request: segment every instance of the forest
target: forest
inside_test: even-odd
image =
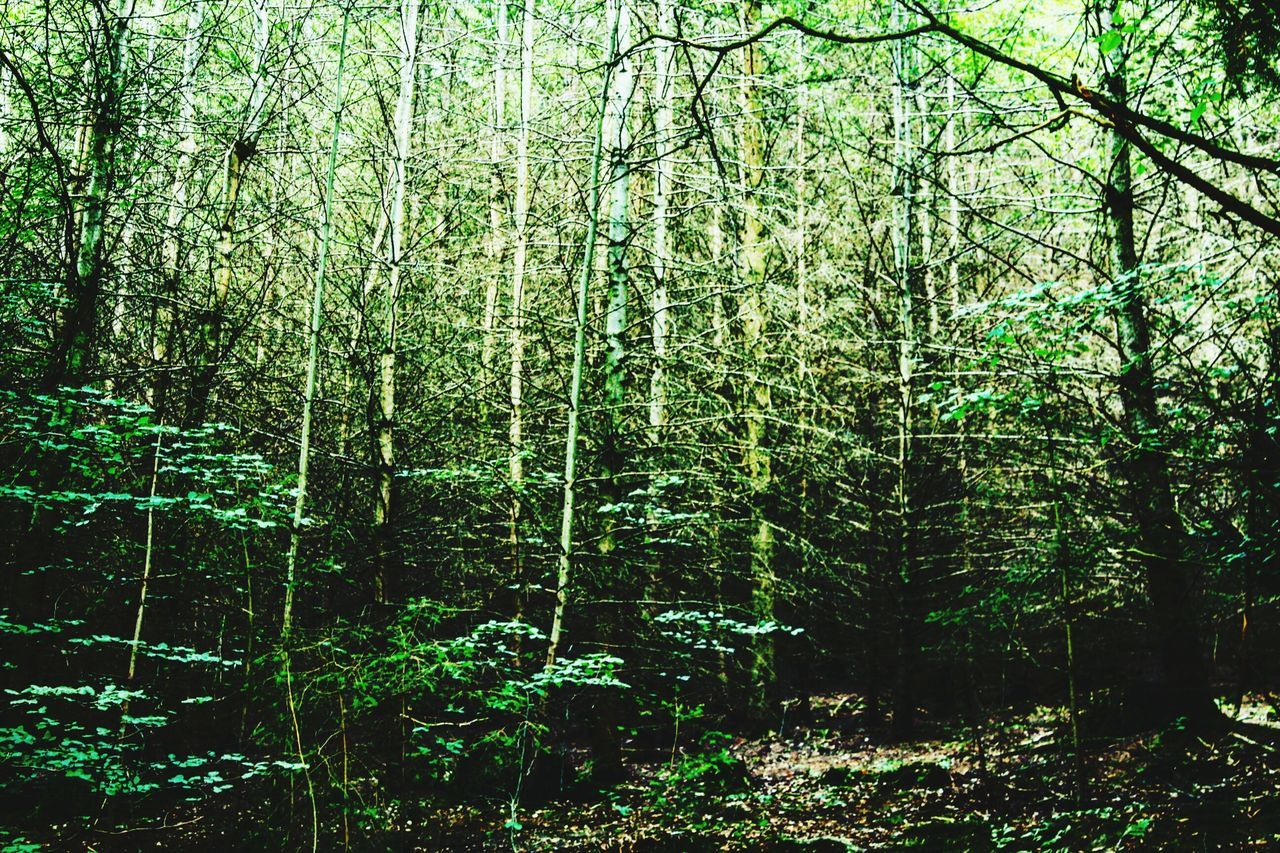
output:
[[[452,850],[713,851],[1246,849],[1280,841],[1280,6],[1259,0],[0,0],[0,850]]]

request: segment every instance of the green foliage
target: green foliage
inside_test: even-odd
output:
[[[11,789],[36,786],[55,778],[81,780],[92,794],[107,798],[152,795],[164,789],[190,799],[231,790],[237,780],[247,780],[265,772],[298,769],[288,762],[253,762],[238,754],[172,755],[162,759],[147,759],[146,743],[151,731],[181,723],[180,712],[164,709],[148,693],[110,684],[38,685],[6,690],[9,709],[22,714],[22,724],[0,727],[0,766],[19,773],[4,787]]]
[[[743,791],[748,787],[749,779],[744,763],[728,749],[734,738],[730,734],[719,731],[709,731],[703,735],[696,750],[681,755],[653,777],[650,793],[653,803],[660,808],[687,809],[693,811],[705,809],[705,799]]]
[[[993,840],[996,848],[1022,850],[1123,849],[1128,846],[1139,848],[1152,826],[1152,820],[1142,814],[1142,804],[1134,804],[1123,808],[1110,806],[1075,810],[1053,811],[1031,825],[1006,824],[996,827]]]
[[[323,643],[339,666],[327,667],[313,682],[318,687],[347,694],[357,719],[372,717],[403,702],[411,719],[410,739],[420,772],[434,783],[456,781],[461,768],[485,764],[485,776],[513,778],[523,755],[545,729],[538,708],[550,701],[563,701],[564,694],[590,690],[627,690],[630,686],[618,676],[625,662],[614,655],[596,652],[559,660],[549,669],[542,665],[547,637],[539,628],[520,621],[487,620],[461,634],[449,636],[447,626],[455,615],[449,608],[428,599],[416,599],[401,606],[395,619],[381,633],[353,625]]]
[[[232,669],[237,668],[243,664],[239,659],[227,659],[215,654],[181,646],[175,646],[162,642],[153,643],[141,640],[136,644],[137,654],[141,657],[187,664],[211,664]],[[66,641],[73,645],[89,646],[104,645],[114,645],[134,648],[133,640],[99,634],[86,637],[71,637]]]
[[[0,611],[0,638],[19,643],[32,660],[64,660],[78,675],[75,683],[57,683],[19,659],[7,661],[9,683],[0,712],[0,792],[37,797],[73,785],[82,790],[71,802],[85,820],[104,802],[161,797],[190,800],[221,794],[266,774],[295,773],[298,767],[266,755],[253,758],[216,749],[185,755],[158,752],[157,746],[184,731],[198,731],[210,708],[228,692],[226,676],[247,666],[242,650],[220,644],[215,652],[182,640],[179,606],[200,606],[204,596],[232,593],[238,580],[215,550],[205,555],[184,540],[178,547],[166,532],[179,529],[194,543],[205,533],[213,543],[235,543],[243,560],[255,534],[271,532],[287,517],[289,492],[262,456],[233,449],[234,429],[218,423],[185,430],[157,423],[151,409],[89,388],[64,388],[54,395],[0,391],[0,433],[17,463],[0,484],[0,500],[16,517],[35,517],[48,531],[49,550],[30,555],[45,565],[19,564],[20,573],[42,577],[42,586],[61,591],[56,617],[40,611],[39,600],[14,602],[28,611]],[[117,634],[116,612],[132,613],[138,598],[143,557],[138,533],[149,520],[162,533],[153,544],[152,563],[165,566],[163,577],[153,568],[143,636],[137,641]],[[136,657],[139,679],[126,685],[118,680]],[[206,732],[195,743],[213,746],[224,733]],[[174,693],[155,688],[158,683],[180,683],[187,689]],[[187,596],[174,598],[171,577],[186,587]],[[61,548],[73,535],[75,548]]]
[[[1280,58],[1280,8],[1270,0],[1199,0],[1206,13],[1206,34],[1226,72],[1227,78],[1236,89],[1242,89],[1251,84],[1273,87],[1280,85],[1280,73],[1277,69],[1277,62]]]
[[[752,623],[731,618],[721,611],[669,610],[660,613],[653,618],[653,622],[663,636],[674,642],[676,649],[686,656],[692,651],[736,652],[736,647],[728,645],[732,637],[752,638],[774,634],[798,636],[804,633],[804,628],[787,626],[772,620],[765,620]]]
[[[22,835],[11,835],[5,828],[0,828],[0,853],[36,853],[45,849],[45,845],[31,841]]]
[[[37,510],[53,510],[65,527],[85,527],[96,514],[144,513],[150,511],[179,511],[235,531],[277,527],[288,518],[290,490],[271,481],[273,470],[260,455],[231,452],[223,449],[235,431],[227,424],[210,424],[187,430],[156,423],[150,407],[114,398],[94,388],[63,388],[58,395],[25,395],[0,389],[0,433],[23,446],[26,470],[18,469],[9,482],[0,482],[0,499],[17,500]],[[58,459],[68,473],[54,489],[39,483],[40,466],[53,464]],[[152,496],[149,476],[159,446],[161,489]]]
[[[1139,29],[1137,22],[1131,21],[1126,21],[1122,12],[1118,10],[1111,15],[1111,29],[1107,30],[1097,37],[1097,41],[1100,52],[1105,55],[1111,54],[1123,45],[1127,38],[1131,37],[1138,33]]]

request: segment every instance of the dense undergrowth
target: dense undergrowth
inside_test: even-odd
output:
[[[626,784],[604,796],[550,804],[523,817],[519,832],[501,824],[487,827],[487,839],[466,835],[478,827],[465,821],[448,844],[476,849],[583,850],[814,850],[894,849],[1043,850],[1233,849],[1280,842],[1280,802],[1273,796],[1280,779],[1280,760],[1267,725],[1239,726],[1209,738],[1175,725],[1128,738],[1093,738],[1083,745],[1077,777],[1061,709],[1040,709],[961,729],[948,720],[924,725],[926,740],[899,744],[859,720],[856,701],[842,696],[816,697],[813,720],[790,731],[758,740],[711,738],[674,752],[668,760],[638,767]],[[1268,706],[1245,704],[1243,715],[1260,721],[1274,715]]]
[[[566,790],[554,796],[535,790],[441,805],[414,796],[382,803],[322,829],[347,849],[573,851],[837,851],[871,849],[978,850],[1152,850],[1247,849],[1280,843],[1280,755],[1275,711],[1259,697],[1248,698],[1233,725],[1212,736],[1197,735],[1177,724],[1125,738],[1089,738],[1077,764],[1071,756],[1064,710],[1043,707],[966,726],[947,720],[921,722],[922,740],[898,743],[866,719],[857,696],[831,694],[814,697],[810,716],[790,729],[753,740],[708,730],[628,765],[627,779],[610,790],[596,789],[582,773],[588,769],[587,750],[568,744],[557,768],[565,774]],[[269,820],[271,815],[250,790],[171,808],[162,821],[132,830],[101,831],[57,849],[130,850],[153,846],[187,849],[246,849],[227,826]],[[4,850],[36,850],[43,834],[9,832]]]
[[[356,620],[335,607],[328,627],[297,629],[282,643],[267,616],[279,603],[278,591],[253,585],[254,556],[279,534],[287,486],[257,455],[230,452],[221,425],[185,431],[155,423],[149,411],[83,388],[62,397],[8,395],[8,431],[26,438],[33,458],[62,458],[66,484],[50,488],[35,468],[3,490],[13,515],[46,527],[64,551],[18,551],[29,560],[15,584],[42,607],[0,612],[7,684],[0,716],[0,781],[5,792],[0,850],[129,850],[155,846],[185,849],[655,850],[924,848],[929,849],[1210,849],[1280,842],[1279,763],[1270,707],[1259,695],[1226,710],[1244,722],[1209,735],[1173,724],[1138,736],[1116,736],[1104,696],[1085,708],[1078,758],[1066,710],[1045,708],[920,716],[911,739],[896,737],[860,695],[794,693],[767,735],[747,739],[718,690],[756,636],[806,642],[805,631],[775,622],[747,622],[714,608],[670,608],[651,613],[644,626],[647,663],[589,650],[537,665],[546,636],[527,621],[494,619],[422,597]],[[622,777],[603,785],[588,721],[612,703],[624,728]],[[83,425],[61,431],[43,430],[61,408],[83,415]],[[167,490],[127,488],[140,471],[164,474]],[[140,518],[167,534],[152,544],[128,536]],[[212,627],[205,613],[232,613],[241,604],[243,614]]]

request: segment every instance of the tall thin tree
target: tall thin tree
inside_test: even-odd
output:
[[[510,506],[509,539],[513,574],[517,589],[517,617],[523,612],[525,578],[521,545],[522,506],[524,483],[524,311],[527,261],[530,242],[530,145],[534,92],[535,0],[524,0],[521,46],[520,122],[517,144],[514,212],[516,235],[513,257],[509,330],[510,360],[509,381],[509,425],[508,434]]]
[[[405,207],[416,87],[416,68],[419,38],[419,0],[403,0],[400,15],[400,41],[401,53],[400,86],[394,120],[387,258],[387,281],[378,376],[378,419],[376,427],[376,485],[374,507],[374,528],[376,555],[374,579],[375,601],[385,602],[389,580],[395,470],[396,366],[397,356],[397,312],[404,266],[406,211]]]
[[[1104,190],[1112,283],[1116,296],[1115,320],[1120,361],[1119,385],[1128,449],[1125,464],[1136,531],[1136,553],[1142,567],[1151,604],[1151,624],[1165,711],[1170,718],[1182,716],[1200,725],[1220,718],[1210,693],[1196,613],[1194,575],[1185,553],[1186,532],[1175,504],[1168,463],[1162,445],[1162,421],[1157,400],[1157,382],[1152,354],[1151,332],[1135,233],[1135,200],[1130,142],[1119,131],[1109,130],[1109,163]],[[1105,90],[1114,104],[1125,108],[1129,100],[1127,73],[1128,48],[1123,42],[1102,56]],[[1106,31],[1119,14],[1118,3],[1103,3],[1095,9],[1099,30]]]
[[[769,352],[768,338],[769,306],[766,291],[768,248],[763,209],[765,150],[761,92],[763,69],[760,43],[753,40],[741,49],[742,69],[739,91],[741,110],[739,137],[743,196],[738,264],[741,294],[737,311],[741,329],[744,382],[740,402],[743,421],[743,460],[748,490],[750,528],[749,607],[754,617],[764,622],[773,620],[776,591],[774,523],[770,518],[773,482],[772,461],[767,424],[772,407],[772,390],[768,374]],[[758,636],[751,653],[750,672],[749,715],[759,724],[771,718],[775,676],[775,646],[768,634]],[[761,7],[759,0],[744,0],[741,10],[742,32],[753,33],[758,25]]]

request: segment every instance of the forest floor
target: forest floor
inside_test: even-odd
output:
[[[608,794],[556,802],[536,810],[487,819],[469,810],[436,815],[436,824],[457,822],[450,849],[628,851],[770,850],[833,851],[870,849],[1009,850],[1250,849],[1280,844],[1280,725],[1260,698],[1244,703],[1237,721],[1246,724],[1206,739],[1175,728],[1125,738],[1088,741],[1081,751],[1082,790],[1064,736],[1067,731],[1061,712],[1044,708],[976,728],[922,724],[920,741],[896,743],[857,725],[855,697],[832,695],[814,698],[811,724],[759,740],[705,738],[659,762],[632,765],[628,780]]]

